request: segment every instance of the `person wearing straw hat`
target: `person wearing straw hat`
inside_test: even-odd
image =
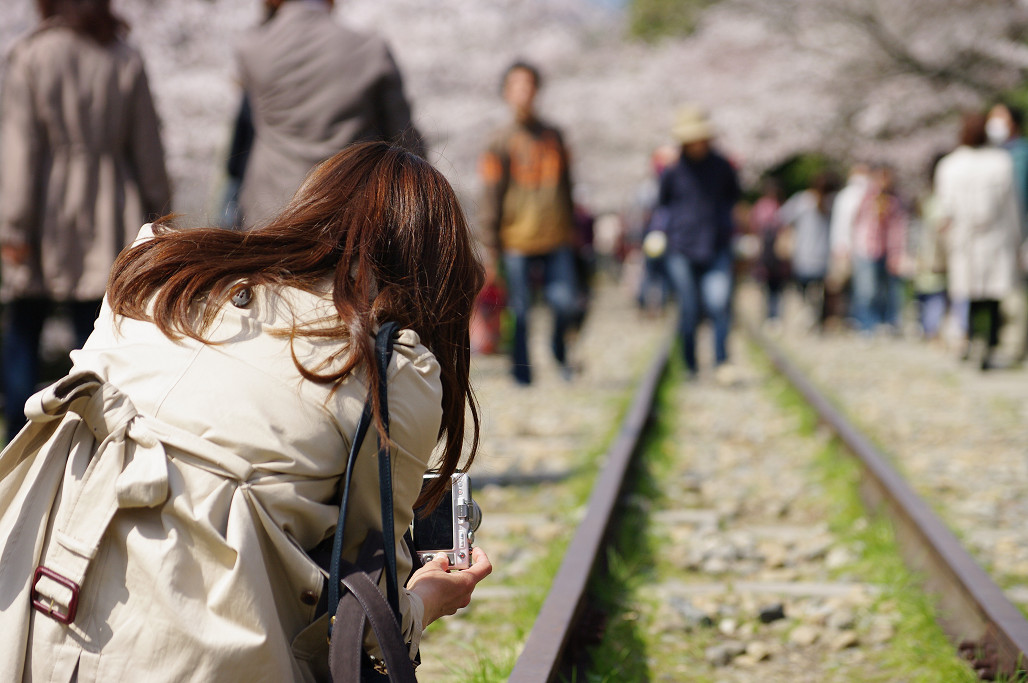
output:
[[[732,255],[733,209],[741,193],[736,171],[728,161],[711,146],[714,130],[704,110],[694,105],[685,105],[678,111],[672,129],[673,136],[682,147],[678,162],[669,166],[661,176],[657,207],[667,234],[666,269],[678,300],[680,316],[679,326],[685,363],[691,376],[697,372],[695,333],[702,313],[709,317],[714,327],[715,339],[714,354],[719,376],[726,369],[732,283]]]

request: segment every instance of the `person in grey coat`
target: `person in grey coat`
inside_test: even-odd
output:
[[[92,330],[112,264],[122,248],[131,243],[140,225],[169,211],[170,192],[156,114],[140,54],[122,40],[127,26],[110,11],[108,0],[38,0],[42,23],[13,47],[8,60],[0,110],[0,253],[2,260],[1,298],[4,304],[3,359],[8,439],[25,423],[23,404],[36,389],[41,329],[55,302],[67,307],[72,319],[79,348]]]
[[[411,111],[403,91],[401,75],[385,41],[378,36],[355,31],[332,21],[333,0],[264,0],[270,18],[243,37],[236,51],[241,84],[251,103],[255,136],[242,183],[239,201],[245,229],[262,223],[277,213],[293,195],[313,167],[355,141],[381,140],[402,146],[424,157],[425,151],[422,138],[411,122]]]

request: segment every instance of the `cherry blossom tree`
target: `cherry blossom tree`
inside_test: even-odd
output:
[[[402,70],[418,127],[428,136],[432,159],[451,180],[474,216],[478,188],[476,159],[491,129],[507,117],[497,86],[504,67],[518,57],[540,65],[546,80],[539,105],[544,116],[565,129],[573,154],[575,176],[584,201],[597,210],[616,210],[630,203],[649,174],[650,151],[667,142],[676,107],[689,101],[709,109],[723,150],[740,165],[747,180],[797,154],[820,152],[844,162],[856,158],[889,160],[913,178],[933,154],[954,144],[958,109],[981,106],[991,98],[1021,85],[1028,63],[1026,0],[719,0],[690,0],[689,34],[650,42],[630,39],[627,13],[593,0],[348,0],[336,3],[339,20],[386,35]],[[176,208],[203,222],[216,200],[231,123],[240,94],[235,78],[232,46],[240,32],[260,21],[260,0],[112,0],[133,27],[129,39],[142,50],[151,78],[176,189]],[[35,24],[34,0],[4,0],[4,22],[0,22],[0,53]]]
[[[712,51],[726,56],[721,64],[707,63],[706,68],[733,74],[731,79],[703,91],[712,106],[734,121],[732,141],[752,162],[753,171],[792,153],[821,151],[846,161],[858,157],[891,161],[909,174],[918,173],[933,151],[953,146],[958,111],[981,106],[991,99],[1020,86],[1028,68],[1028,9],[1018,0],[797,0],[725,0],[705,15],[705,22],[693,36],[684,40],[686,52],[695,60]]]

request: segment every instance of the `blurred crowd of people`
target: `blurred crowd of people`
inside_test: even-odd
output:
[[[74,320],[76,346],[81,346],[92,327],[113,261],[144,223],[172,211],[171,194],[157,117],[140,54],[126,41],[129,28],[111,9],[109,0],[37,0],[42,23],[14,45],[6,64],[0,180],[0,240],[3,262],[3,372],[8,439],[25,423],[22,407],[39,382],[41,334],[48,315],[60,308]],[[249,230],[266,222],[288,202],[313,167],[355,141],[384,140],[426,157],[425,141],[414,124],[398,67],[385,40],[373,33],[354,30],[332,19],[334,0],[263,0],[264,19],[236,41],[236,69],[242,92],[225,168],[227,180],[218,212],[222,228]],[[534,65],[517,61],[501,76],[501,93],[511,113],[510,121],[483,142],[479,230],[488,278],[474,334],[476,350],[495,350],[499,344],[501,311],[510,309],[512,374],[517,384],[530,384],[533,374],[528,355],[528,311],[539,288],[555,312],[551,347],[561,375],[569,380],[575,370],[565,343],[582,323],[586,308],[592,217],[573,201],[570,159],[559,128],[542,120],[533,106],[542,78]]]
[[[1025,353],[1028,319],[1020,254],[1028,229],[1028,144],[1022,136],[1022,113],[1010,104],[996,104],[989,112],[965,115],[957,147],[933,161],[921,189],[906,179],[901,186],[887,164],[856,163],[845,180],[828,168],[797,187],[772,173],[748,196],[732,163],[714,145],[714,128],[704,111],[690,104],[679,111],[671,131],[675,144],[653,152],[654,177],[642,219],[632,221],[615,258],[638,246],[645,264],[638,299],[645,309],[676,301],[685,364],[696,373],[696,328],[704,316],[713,322],[715,366],[728,365],[728,338],[740,258],[765,290],[768,326],[780,325],[783,293],[797,291],[813,328],[851,327],[864,334],[901,333],[908,304],[913,301],[924,338],[960,337],[959,354],[991,369],[1020,361]],[[79,345],[89,332],[114,257],[132,240],[139,225],[171,210],[171,195],[156,116],[141,57],[124,39],[129,28],[102,2],[37,1],[43,22],[13,48],[6,65],[0,166],[0,253],[2,257],[3,371],[9,437],[23,424],[22,406],[38,382],[40,336],[46,317],[58,306],[70,313]],[[242,95],[226,169],[228,182],[221,214],[223,227],[248,230],[281,209],[316,164],[356,140],[383,139],[425,155],[425,142],[414,124],[399,70],[385,40],[332,21],[333,0],[264,0],[265,20],[242,37],[235,52]],[[507,318],[512,377],[519,385],[532,383],[528,341],[529,312],[538,291],[554,312],[550,344],[559,374],[569,380],[577,369],[568,347],[587,312],[593,260],[593,217],[574,197],[571,157],[560,128],[539,116],[534,101],[543,81],[538,66],[518,60],[501,75],[501,93],[511,118],[483,143],[477,218],[488,281],[478,303],[472,339],[475,350],[487,352],[501,348],[501,323]],[[996,354],[1001,338],[1018,340]],[[971,343],[980,334],[984,349]]]
[[[649,189],[642,200],[647,209],[636,219],[633,243],[641,252],[643,264],[637,298],[641,308],[660,311],[671,294],[678,302],[686,366],[696,371],[694,344],[697,310],[709,318],[715,333],[715,367],[724,364],[731,284],[710,284],[714,272],[749,275],[762,285],[767,329],[776,333],[783,324],[782,295],[795,291],[804,325],[813,330],[854,330],[863,335],[897,336],[911,333],[953,347],[962,359],[975,361],[983,370],[1009,367],[1023,361],[1028,335],[1024,270],[1028,232],[1028,142],[1022,137],[1023,113],[1013,105],[998,102],[987,111],[965,113],[954,148],[929,160],[924,178],[898,183],[894,169],[885,163],[853,163],[845,180],[827,166],[788,191],[784,174],[767,174],[751,201],[731,201],[714,171],[696,162],[695,138],[702,138],[708,148],[714,133],[673,130],[680,146],[656,149],[652,158],[656,190]],[[701,116],[691,107],[680,112],[680,121]],[[689,263],[691,277],[683,280],[682,261]]]

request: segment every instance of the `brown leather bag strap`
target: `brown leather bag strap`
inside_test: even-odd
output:
[[[363,642],[365,623],[369,621],[382,650],[390,681],[401,683],[416,683],[414,668],[410,660],[408,646],[403,642],[399,625],[391,608],[375,583],[381,576],[385,563],[381,532],[374,531],[369,533],[363,544],[356,565],[341,559],[341,581],[348,590],[339,601],[335,617],[336,622],[330,644],[329,661],[333,679],[337,683],[360,680],[363,654]]]
[[[352,589],[342,591],[342,595],[336,606],[336,612],[331,618],[334,622],[330,644],[329,662],[333,680],[339,683],[350,680],[359,681],[363,655],[363,638],[366,619],[366,614]],[[343,582],[343,576],[348,577],[355,571],[366,571],[372,582],[379,580],[384,565],[383,556],[366,540],[361,548],[357,563],[357,567],[345,560],[339,560],[340,584],[348,588]]]

